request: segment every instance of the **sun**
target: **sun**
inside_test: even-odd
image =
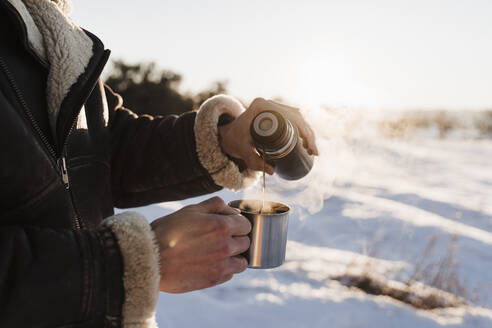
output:
[[[350,60],[345,60],[334,55],[331,57],[327,57],[312,55],[300,59],[296,68],[297,99],[296,100],[304,106],[312,108],[317,108],[322,105],[335,106],[344,106],[367,107],[378,106],[378,101],[371,91],[371,88],[365,85],[355,68],[350,66]]]

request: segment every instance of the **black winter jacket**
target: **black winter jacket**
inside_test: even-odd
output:
[[[84,72],[71,87],[64,98],[56,124],[56,135],[50,135],[29,106],[36,97],[35,91],[19,87],[16,75],[29,73],[28,65],[41,65],[37,68],[48,70],[46,64],[34,55],[28,44],[26,27],[18,12],[7,0],[0,0],[1,17],[10,17],[12,23],[9,32],[18,34],[21,45],[11,58],[0,58],[0,209],[0,327],[120,327],[122,319],[122,305],[126,296],[122,281],[123,269],[122,256],[115,233],[107,226],[100,226],[101,220],[113,215],[113,207],[127,208],[170,200],[176,200],[212,192],[220,189],[197,157],[194,131],[195,111],[178,116],[160,117],[138,116],[123,107],[121,98],[101,83],[100,76],[110,53],[95,36],[86,31],[93,43],[92,56]],[[16,59],[30,56],[31,64]]]

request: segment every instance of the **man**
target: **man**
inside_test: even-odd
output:
[[[263,164],[252,146],[248,125],[259,111],[272,109],[281,111],[297,124],[310,152],[317,155],[313,133],[304,121],[298,110],[261,99],[256,99],[246,111],[236,99],[226,96],[216,96],[206,101],[197,112],[190,112],[177,117],[139,117],[123,107],[122,99],[100,81],[100,74],[110,54],[98,38],[76,26],[66,15],[69,10],[69,2],[44,0],[0,0],[0,112],[0,135],[2,154],[0,167],[0,327],[155,327],[154,314],[158,291],[177,293],[209,287],[226,281],[247,267],[246,260],[239,255],[249,247],[249,222],[217,197],[184,208],[149,225],[141,215],[132,211],[114,215],[113,207],[125,208],[190,197],[217,191],[223,187],[240,190],[252,182]],[[243,170],[237,166],[238,159],[247,165]],[[267,165],[268,174],[273,174],[273,168]]]

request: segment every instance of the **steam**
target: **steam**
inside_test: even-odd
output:
[[[320,109],[302,112],[304,116],[315,132],[320,156],[316,157],[314,165],[310,173],[305,177],[296,181],[286,181],[275,175],[266,177],[266,185],[265,200],[284,203],[294,208],[297,212],[296,216],[301,217],[319,212],[323,207],[324,201],[332,196],[338,181],[342,181],[360,171],[361,167],[357,160],[357,144],[363,143],[365,138],[378,135],[374,124],[369,123],[377,121],[379,112],[371,112],[370,116],[362,111],[348,108],[340,109]],[[261,200],[263,197],[260,178],[256,185],[244,191],[244,199],[254,199]]]

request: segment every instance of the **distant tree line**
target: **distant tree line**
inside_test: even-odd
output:
[[[112,63],[113,67],[106,81],[109,86],[123,97],[125,107],[130,109],[138,114],[162,115],[175,114],[180,114],[187,111],[198,108],[203,101],[214,95],[226,92],[226,83],[222,81],[215,82],[210,88],[193,95],[187,93],[183,93],[178,89],[182,80],[181,75],[169,70],[159,69],[154,62],[134,64],[129,64],[121,60],[117,60]]]
[[[395,120],[383,120],[378,123],[379,127],[385,136],[392,137],[401,137],[414,135],[418,131],[435,128],[438,132],[440,138],[446,138],[454,131],[463,131],[468,130],[471,134],[467,137],[472,137],[473,135],[477,138],[492,138],[492,110],[470,111],[421,110],[410,110],[403,113]]]

